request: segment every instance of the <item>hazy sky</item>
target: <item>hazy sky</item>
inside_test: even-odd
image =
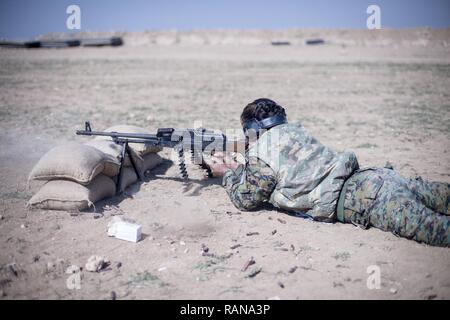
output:
[[[450,26],[450,0],[280,0],[109,0],[0,0],[0,38],[19,39],[31,38],[40,34],[66,31],[67,5],[76,4],[81,7],[81,30],[102,31],[119,30],[140,31],[148,29],[174,29],[183,30],[209,28],[255,28],[276,29],[296,27],[325,28],[366,28],[366,10],[369,4],[378,4],[381,9],[382,27],[403,28],[426,26],[441,28]]]

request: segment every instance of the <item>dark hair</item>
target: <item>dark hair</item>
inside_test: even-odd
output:
[[[252,119],[261,120],[280,114],[286,116],[285,109],[277,104],[277,103],[269,99],[264,98],[260,98],[248,104],[244,109],[241,115],[241,123],[242,125]]]

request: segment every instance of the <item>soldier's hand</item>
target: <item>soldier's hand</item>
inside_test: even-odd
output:
[[[234,171],[239,166],[239,162],[238,162],[228,153],[218,152],[214,154],[208,159],[205,159],[206,164],[209,166],[212,172],[214,177],[220,177],[224,175],[225,171],[229,170],[230,169]]]

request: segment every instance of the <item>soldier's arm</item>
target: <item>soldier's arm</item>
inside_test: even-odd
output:
[[[276,185],[276,177],[272,169],[263,162],[259,160],[254,160],[245,169],[243,165],[241,165],[234,171],[230,170],[226,171],[223,178],[223,184],[233,204],[240,210],[255,210],[270,199],[270,196]]]

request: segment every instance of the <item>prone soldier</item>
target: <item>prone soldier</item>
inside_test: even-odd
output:
[[[365,229],[371,227],[391,232],[398,236],[437,246],[450,246],[450,213],[449,209],[450,197],[450,184],[424,181],[420,178],[414,179],[405,178],[391,168],[360,168],[355,154],[350,151],[339,153],[322,144],[305,130],[301,124],[288,124],[285,109],[270,99],[259,99],[245,106],[241,116],[241,122],[248,141],[245,165],[236,163],[225,154],[218,153],[210,159],[208,165],[216,175],[223,175],[223,184],[233,204],[240,210],[256,210],[269,203],[276,207],[316,221],[351,223]]]

